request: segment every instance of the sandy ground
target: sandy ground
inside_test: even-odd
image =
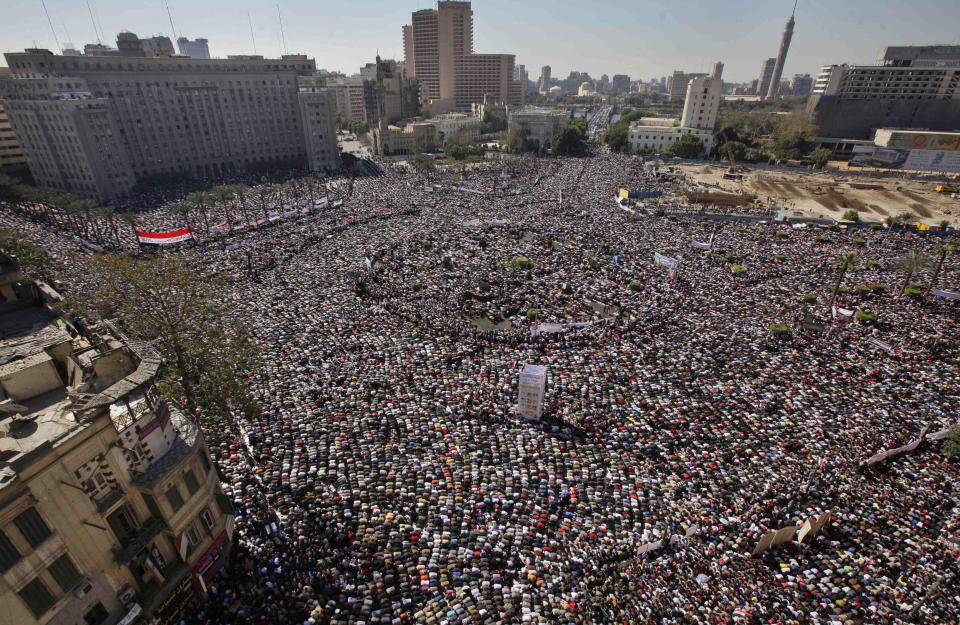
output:
[[[788,216],[840,219],[848,209],[858,210],[862,221],[882,221],[888,216],[908,214],[914,218],[937,223],[947,219],[955,227],[960,226],[960,198],[935,192],[933,182],[890,177],[882,178],[860,175],[850,171],[829,170],[825,173],[799,169],[794,172],[770,171],[751,169],[745,172],[743,182],[728,181],[721,178],[728,169],[711,165],[686,165],[681,168],[699,188],[721,189],[725,191],[753,193],[766,205],[774,204],[787,210]]]

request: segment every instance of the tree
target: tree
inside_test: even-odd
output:
[[[704,142],[699,138],[691,134],[683,134],[679,139],[670,146],[669,151],[671,154],[680,158],[691,159],[697,158],[703,154],[704,150]]]
[[[947,436],[943,441],[941,445],[941,450],[944,455],[949,458],[954,458],[960,456],[960,426],[955,425],[948,430]]]
[[[859,222],[860,220],[860,216],[858,211],[850,209],[843,213],[842,218],[844,221]]]
[[[231,201],[234,197],[234,191],[231,185],[220,185],[212,188],[212,196],[220,203],[221,207],[224,212],[229,229],[232,229],[234,219],[230,206]]]
[[[808,156],[816,168],[821,169],[825,167],[829,161],[832,155],[832,151],[827,148],[821,147],[812,151]]]
[[[462,144],[455,142],[449,142],[444,148],[444,154],[455,160],[464,160],[467,156],[467,148]]]
[[[781,161],[801,159],[805,154],[809,153],[812,147],[812,141],[809,135],[801,131],[790,131],[782,134],[778,133],[775,137],[771,147],[773,155],[776,159]]]
[[[584,134],[575,120],[560,127],[554,134],[552,148],[554,154],[563,155],[572,155],[582,153],[585,149]]]
[[[619,122],[610,126],[604,135],[603,140],[612,152],[629,152],[629,124]]]
[[[515,152],[522,152],[530,149],[530,130],[525,126],[521,125],[509,130],[506,135],[506,143],[509,150]]]
[[[921,253],[915,250],[911,250],[894,262],[894,267],[903,272],[905,277],[904,282],[898,294],[898,297],[902,296],[914,275],[929,265],[929,259]]]
[[[729,141],[723,144],[723,154],[728,160],[732,160],[734,163],[738,161],[745,161],[747,154],[748,146],[740,141]]]
[[[418,154],[411,160],[411,165],[415,171],[422,173],[432,171],[435,169],[435,161],[432,157],[422,154]]]
[[[356,119],[350,120],[350,122],[348,127],[351,133],[359,136],[360,135],[369,132],[369,124],[364,120]]]
[[[575,117],[569,124],[578,130],[581,136],[586,136],[588,128],[588,123],[586,117]]]
[[[257,366],[255,348],[243,328],[228,318],[226,300],[222,295],[223,282],[218,275],[203,274],[193,254],[175,255],[162,254],[145,261],[122,255],[98,256],[92,265],[99,287],[92,300],[102,318],[116,317],[131,338],[152,342],[172,366],[172,374],[163,377],[161,384],[183,398],[191,413],[199,408],[207,413],[224,414],[228,406],[245,400],[246,392],[242,377]]]
[[[54,281],[55,273],[63,269],[62,263],[51,258],[42,247],[24,239],[15,230],[3,228],[0,231],[0,254],[6,255],[15,260],[22,273],[32,278],[49,283]]]
[[[213,200],[210,194],[205,191],[198,191],[186,196],[186,203],[198,211],[203,219],[206,234],[210,235],[209,211],[209,207]]]
[[[935,288],[947,255],[955,255],[960,254],[960,247],[954,239],[945,244],[937,245],[935,249],[939,255],[935,269],[930,281],[925,290],[924,295],[928,296],[931,290]]]
[[[837,277],[831,292],[831,295],[828,306],[828,313],[832,314],[836,299],[837,294],[839,291],[844,277],[847,272],[855,266],[856,262],[856,255],[852,253],[844,253],[839,256],[836,263],[837,269]]]

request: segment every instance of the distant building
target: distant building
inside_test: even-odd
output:
[[[628,139],[632,152],[648,151],[665,152],[684,135],[692,135],[700,139],[704,143],[705,153],[709,154],[712,147],[715,125],[720,103],[722,99],[723,84],[721,80],[710,77],[702,76],[689,81],[683,112],[680,120],[657,118],[644,118],[631,123],[628,135]]]
[[[585,81],[579,86],[578,90],[577,95],[581,97],[588,97],[597,95],[594,85],[587,81]]]
[[[408,78],[404,64],[393,60],[381,60],[378,55],[375,62],[366,64],[360,71],[361,77],[370,83],[375,99],[378,93],[382,95],[383,103],[383,113],[387,122],[391,123],[416,116],[420,114],[419,89],[416,81]],[[373,110],[367,111],[366,120],[372,124],[379,121],[380,115],[375,105]]]
[[[666,79],[666,90],[670,101],[680,101],[685,98],[687,91],[687,87],[690,81],[696,78],[706,77],[708,74],[700,73],[688,73],[681,71],[674,71],[674,73]]]
[[[771,81],[772,81],[776,62],[776,58],[768,58],[762,63],[761,70],[758,80],[758,84],[756,94],[762,97],[765,97],[769,90]]]
[[[447,113],[449,114],[438,115],[424,122],[436,126],[439,144],[444,145],[448,142],[453,141],[461,143],[470,143],[476,141],[480,136],[482,125],[481,118],[463,113]]]
[[[230,499],[224,493],[202,434],[194,420],[161,395],[157,385],[163,363],[147,344],[129,343],[106,321],[81,334],[41,303],[59,297],[47,288],[25,281],[9,258],[0,258],[0,290],[5,295],[0,322],[5,334],[0,343],[0,388],[7,408],[0,417],[0,572],[0,598],[6,622],[19,624],[153,622],[154,617],[177,623],[184,604],[203,594],[230,557],[235,515]]]
[[[621,94],[630,92],[631,82],[630,75],[615,74],[611,80],[611,91],[615,94]]]
[[[835,65],[823,67],[817,77],[807,108],[821,136],[869,140],[874,129],[884,127],[921,128],[936,131],[953,131],[960,127],[960,46],[909,46],[905,47],[888,47],[875,66]]]
[[[202,60],[180,57],[63,57],[42,49],[5,55],[14,79],[4,83],[3,103],[23,149],[32,175],[40,186],[108,200],[127,195],[139,180],[172,175],[216,177],[251,168],[325,161],[320,156],[308,154],[297,78],[315,73],[315,62],[297,54],[278,59],[245,58]],[[337,161],[327,160],[329,168]]]
[[[473,14],[470,1],[440,0],[433,9],[415,11],[411,17],[411,24],[403,29],[405,60],[411,78],[415,78],[421,83],[421,95],[425,103],[445,102],[434,109],[453,108],[460,111],[469,111],[472,103],[481,102],[485,96],[512,105],[522,104],[524,88],[515,78],[515,56],[508,54],[476,54],[473,49]]]
[[[545,151],[551,148],[554,135],[559,128],[570,119],[570,112],[566,109],[543,107],[526,106],[519,108],[511,109],[508,114],[508,130],[513,131],[524,131],[528,134],[527,139],[533,149],[540,151]]]
[[[538,83],[538,92],[545,92],[550,89],[551,83],[551,75],[552,71],[550,65],[544,65],[541,69],[541,74]]]
[[[331,171],[339,167],[339,150],[337,142],[336,105],[336,95],[325,88],[325,82],[322,77],[308,76],[297,76],[297,83],[300,114],[303,124],[303,133],[307,157],[307,165],[312,172]]]
[[[426,122],[409,123],[404,127],[390,126],[382,123],[372,129],[370,133],[372,141],[372,151],[379,156],[404,155],[411,155],[436,151],[440,144],[437,128],[434,124]]]
[[[711,78],[722,79],[722,76],[724,68],[724,63],[718,60],[713,66],[711,74]]]
[[[1,101],[0,102],[0,170],[14,168],[21,168],[27,164],[25,155],[21,147]],[[0,93],[3,92],[2,82],[12,79],[12,74],[8,68],[0,68]]]
[[[177,44],[180,54],[188,56],[195,59],[211,59],[208,44],[208,40],[204,38],[198,38],[192,41],[185,37],[178,37]]]
[[[120,55],[127,56],[148,56],[152,57],[165,56],[173,56],[175,53],[173,45],[169,37],[160,35],[144,39],[139,38],[136,34],[128,31],[122,31],[117,36],[117,50]]]
[[[517,410],[519,415],[525,418],[537,421],[541,419],[542,415],[546,381],[547,367],[537,365],[525,364],[520,374],[519,379],[518,405]]]
[[[810,94],[813,87],[813,78],[808,74],[796,74],[790,81],[788,86],[789,92],[793,95],[806,96]]]

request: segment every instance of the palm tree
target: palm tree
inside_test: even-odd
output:
[[[185,200],[190,206],[199,212],[203,220],[206,234],[209,236],[210,232],[209,215],[209,205],[212,201],[210,194],[205,191],[198,191],[188,195]]]
[[[183,218],[187,228],[193,231],[193,225],[190,216],[191,210],[191,206],[189,202],[180,202],[172,206],[172,212],[176,215],[180,216]]]
[[[118,249],[122,247],[117,226],[115,210],[112,206],[99,206],[97,210],[98,215],[107,225],[115,243]]]
[[[139,238],[137,235],[137,218],[135,214],[129,212],[125,212],[120,214],[120,219],[129,226],[133,235],[135,242],[139,243]]]
[[[957,255],[960,251],[960,247],[954,239],[945,244],[937,245],[935,249],[940,254],[932,277],[925,291],[924,295],[929,296],[930,291],[935,288],[944,263],[947,255]]]
[[[229,186],[233,191],[242,216],[244,221],[245,227],[249,227],[250,221],[245,201],[245,192],[247,188],[245,184],[235,184]]]
[[[265,223],[269,222],[269,213],[266,204],[266,197],[269,191],[267,185],[267,180],[265,176],[261,176],[259,185],[257,189],[260,204],[260,208],[264,218]]]
[[[905,279],[898,294],[898,297],[902,296],[914,275],[929,265],[929,259],[921,253],[915,250],[910,250],[909,252],[895,261],[894,266],[905,274]]]
[[[226,216],[228,227],[228,229],[232,230],[233,217],[230,208],[230,200],[234,197],[234,193],[229,185],[220,185],[212,188],[212,194],[215,199],[220,202]]]
[[[837,260],[837,278],[834,284],[828,306],[828,310],[832,314],[837,294],[841,286],[844,277],[847,272],[855,266],[856,262],[856,255],[853,253],[844,253],[839,256]]]

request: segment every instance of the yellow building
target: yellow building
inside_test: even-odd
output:
[[[113,325],[105,322],[82,334],[40,303],[41,290],[29,288],[8,261],[0,278],[0,289],[7,297],[0,318],[0,490],[0,622],[21,625],[177,623],[181,609],[206,587],[228,558],[233,527],[232,505],[221,492],[218,476],[196,424],[158,393],[153,385],[162,361],[149,347],[126,341]]]

